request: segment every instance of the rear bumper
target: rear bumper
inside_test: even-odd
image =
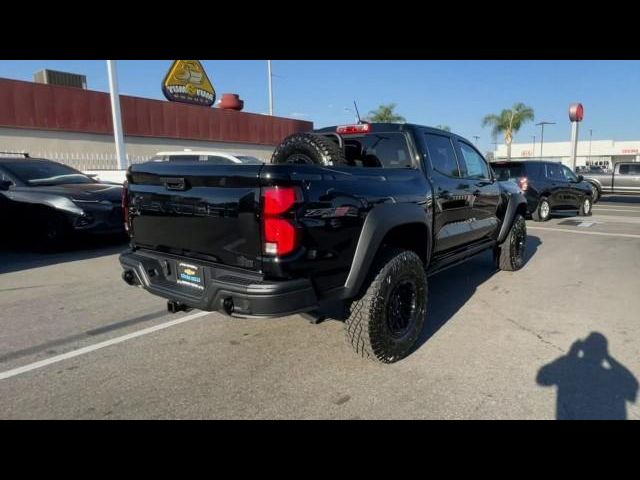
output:
[[[308,311],[317,307],[318,300],[310,280],[306,278],[292,280],[274,281],[264,280],[260,274],[225,267],[215,264],[143,250],[125,253],[120,256],[120,262],[124,270],[123,276],[128,273],[130,283],[141,287],[153,294],[185,305],[189,307],[207,311],[218,311],[240,317],[272,317]],[[177,262],[186,260],[202,266],[205,283],[204,290],[176,283]]]

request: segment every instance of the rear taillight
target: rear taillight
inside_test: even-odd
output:
[[[280,256],[288,254],[295,250],[299,243],[299,235],[297,230],[293,223],[288,219],[284,217],[289,213],[296,203],[301,197],[300,191],[294,187],[268,187],[263,189],[262,209],[263,219],[264,253],[268,255]]]
[[[522,191],[526,191],[528,187],[528,181],[527,177],[520,177],[519,179],[518,177],[517,183],[519,187]]]
[[[123,185],[122,196],[122,202],[121,204],[123,212],[125,230],[128,231],[129,229],[129,212],[128,183],[126,180]]]

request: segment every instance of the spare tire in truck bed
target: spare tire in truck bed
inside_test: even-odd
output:
[[[271,159],[271,163],[278,164],[288,163],[301,164],[316,164],[328,166],[336,165],[342,165],[347,164],[343,150],[338,146],[336,142],[325,136],[307,133],[296,133],[284,139],[282,143],[275,149]]]

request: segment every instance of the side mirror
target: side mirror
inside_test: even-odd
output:
[[[0,180],[0,191],[5,191],[9,190],[10,187],[14,185],[13,182],[12,182],[8,180]]]
[[[577,175],[577,181],[578,183],[583,181],[584,179],[583,175]]]

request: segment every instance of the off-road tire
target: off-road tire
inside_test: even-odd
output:
[[[526,242],[527,235],[526,232],[526,221],[522,215],[517,214],[513,222],[505,241],[494,249],[494,262],[497,269],[505,271],[516,271],[522,268],[525,262]]]
[[[371,271],[362,296],[353,301],[349,307],[349,315],[345,323],[346,338],[359,356],[383,363],[394,363],[405,357],[412,351],[424,326],[427,301],[427,278],[423,263],[415,252],[394,248],[390,248],[380,254]],[[410,319],[405,331],[400,332],[391,325],[393,316],[388,313],[394,311],[394,307],[404,312]],[[412,308],[402,310],[400,299],[405,295],[411,284],[415,289],[415,296],[409,295],[415,302],[407,302],[403,305],[412,305]]]
[[[551,216],[551,207],[549,202],[546,197],[541,197],[536,210],[532,214],[532,219],[537,222],[544,222],[549,220]],[[545,211],[543,205],[545,201],[548,208],[547,212],[545,217]]]
[[[271,159],[271,163],[278,164],[288,163],[307,164],[317,164],[327,166],[334,166],[347,164],[343,151],[336,142],[324,136],[320,135],[305,133],[296,133],[284,139],[282,143],[275,149]]]
[[[580,207],[578,211],[578,216],[591,216],[592,214],[593,203],[591,197],[585,195],[582,200]]]

